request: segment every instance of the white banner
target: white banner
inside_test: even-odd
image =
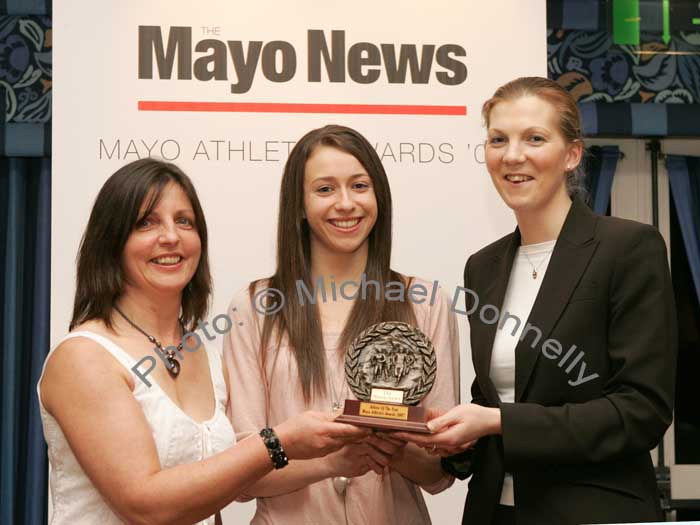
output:
[[[54,345],[66,332],[72,307],[76,252],[96,194],[108,176],[125,163],[148,156],[162,157],[179,165],[195,182],[209,224],[210,252],[215,288],[211,317],[223,312],[233,293],[252,280],[273,272],[278,194],[283,165],[294,142],[309,130],[333,122],[360,130],[377,149],[389,177],[394,205],[394,270],[435,280],[451,295],[461,280],[466,256],[512,230],[516,222],[495,191],[483,163],[484,132],[479,109],[496,87],[520,75],[546,76],[545,0],[499,0],[463,2],[406,0],[402,2],[355,1],[235,2],[226,1],[190,2],[124,0],[118,3],[64,0],[54,6],[53,196],[51,340]],[[449,491],[426,499],[435,523],[456,522],[461,515],[466,484],[457,482]],[[461,316],[463,400],[473,377],[465,318]],[[242,523],[252,515],[252,503],[231,505],[224,514],[226,523]]]

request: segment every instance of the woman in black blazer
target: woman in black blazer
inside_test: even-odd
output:
[[[676,318],[665,243],[656,229],[633,221],[594,215],[575,193],[582,148],[580,125],[576,104],[565,90],[546,78],[519,78],[499,88],[482,110],[488,129],[485,161],[497,191],[516,215],[517,230],[470,256],[464,273],[473,363],[477,377],[472,385],[472,403],[456,407],[429,422],[433,435],[424,436],[404,433],[397,435],[443,455],[443,467],[461,479],[472,476],[462,521],[471,525],[513,523],[520,525],[643,522],[662,520],[650,451],[658,444],[672,420],[676,359]],[[523,314],[518,330],[510,307]],[[536,245],[541,255],[529,258],[527,250]]]

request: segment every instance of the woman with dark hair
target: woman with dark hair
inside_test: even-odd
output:
[[[174,165],[146,158],[124,166],[109,178],[97,196],[79,251],[75,302],[69,333],[48,356],[37,389],[51,468],[52,524],[187,524],[220,522],[217,511],[234,499],[244,488],[273,469],[283,467],[289,459],[313,458],[339,449],[345,442],[365,437],[366,431],[332,422],[325,414],[307,412],[275,427],[234,445],[236,437],[225,414],[227,399],[226,371],[219,352],[206,346],[192,330],[206,314],[211,287],[207,249],[207,225],[191,180]],[[152,364],[148,378],[138,370],[147,355]]]
[[[555,525],[663,521],[650,450],[657,446],[672,419],[676,352],[676,317],[665,243],[657,229],[632,221],[595,215],[578,196],[582,142],[580,119],[575,101],[560,85],[546,78],[524,77],[505,84],[484,104],[482,113],[489,131],[484,158],[495,188],[516,217],[517,230],[470,256],[464,271],[465,288],[471,290],[468,302],[472,356],[476,377],[472,387],[472,403],[456,407],[428,423],[434,435],[398,434],[403,438],[441,452],[445,468],[462,479],[472,475],[462,523],[477,524]]]
[[[456,319],[442,293],[434,305],[386,300],[385,291],[392,283],[423,286],[432,295],[432,285],[420,279],[406,277],[390,268],[392,204],[387,176],[374,149],[360,133],[342,126],[328,126],[308,132],[294,147],[285,166],[281,187],[277,242],[277,269],[272,277],[254,282],[235,296],[231,305],[243,323],[242,329],[230,332],[224,340],[224,354],[230,376],[232,419],[239,438],[254,432],[258,425],[272,425],[308,408],[330,413],[342,407],[345,398],[355,398],[345,382],[344,355],[351,341],[367,327],[382,321],[403,321],[416,326],[431,339],[436,349],[438,377],[424,404],[449,408],[459,401],[459,361]],[[245,491],[249,497],[257,497],[257,512],[252,523],[395,524],[409,525],[431,523],[420,488],[434,494],[450,486],[454,478],[440,471],[439,459],[418,448],[379,433],[318,460],[295,462],[287,471],[271,474]],[[357,288],[345,287],[346,297],[334,295],[333,286],[364,281],[372,284],[363,295]],[[299,287],[329,299],[300,302]],[[255,301],[262,298],[269,287],[268,301]]]

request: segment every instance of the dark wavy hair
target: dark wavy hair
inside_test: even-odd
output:
[[[78,252],[77,265],[76,290],[72,318],[69,329],[89,320],[98,319],[111,329],[113,305],[123,292],[125,280],[122,258],[124,247],[137,222],[148,216],[158,203],[166,186],[170,183],[178,184],[187,196],[193,208],[195,219],[195,227],[201,241],[201,254],[198,266],[191,280],[182,292],[181,319],[187,328],[206,316],[212,287],[208,255],[208,240],[206,222],[196,191],[190,179],[174,164],[149,158],[135,161],[124,166],[109,177],[96,197]],[[140,213],[142,206],[146,211]]]
[[[387,301],[384,295],[385,286],[389,281],[402,282],[408,287],[412,281],[390,268],[392,237],[392,199],[387,175],[375,149],[359,132],[347,127],[336,125],[329,125],[309,132],[300,139],[292,150],[286,163],[281,184],[277,237],[277,269],[266,285],[282,291],[285,297],[296,297],[296,282],[301,279],[310,290],[315,286],[311,281],[310,229],[304,213],[304,182],[306,163],[317,147],[328,146],[352,155],[362,164],[371,179],[377,203],[377,218],[368,238],[368,255],[365,271],[367,279],[379,282],[380,298],[368,293],[366,299],[356,298],[340,338],[339,347],[345,351],[349,345],[363,330],[376,323],[384,321],[401,321],[416,325],[416,319],[411,302]],[[301,305],[298,301],[288,300],[282,309],[273,315],[264,316],[261,348],[265,349],[276,330],[278,349],[282,335],[286,332],[297,362],[304,399],[308,402],[313,394],[326,392],[326,360],[318,308],[314,305]],[[252,297],[261,280],[251,283],[249,291]],[[267,352],[262,351],[263,360]]]

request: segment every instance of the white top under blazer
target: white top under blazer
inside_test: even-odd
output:
[[[510,403],[515,402],[515,350],[530,314],[546,272],[557,240],[540,243],[520,246],[514,260],[502,309],[502,317],[507,313],[518,318],[520,323],[507,317],[505,323],[500,323],[494,339],[489,375],[497,391],[500,401]],[[515,505],[514,489],[512,475],[506,471],[499,504],[511,506]],[[536,269],[537,278],[531,277]]]
[[[223,375],[221,354],[205,345],[215,397],[215,410],[212,418],[200,423],[196,422],[171,400],[154,380],[150,388],[136,376],[133,395],[140,405],[151,428],[161,466],[164,469],[201,460],[224,450],[235,443],[235,435],[226,414],[227,390]],[[55,348],[47,356],[37,388],[42,422],[51,468],[50,485],[53,510],[49,525],[119,525],[123,523],[112,510],[84,472],[73,453],[58,423],[46,410],[41,402],[40,385],[46,365]],[[131,367],[136,364],[136,360],[111,340],[101,335],[86,331],[69,333],[61,342],[76,337],[83,337],[93,340],[111,354],[131,373]],[[214,525],[216,519],[212,516],[198,524]]]

